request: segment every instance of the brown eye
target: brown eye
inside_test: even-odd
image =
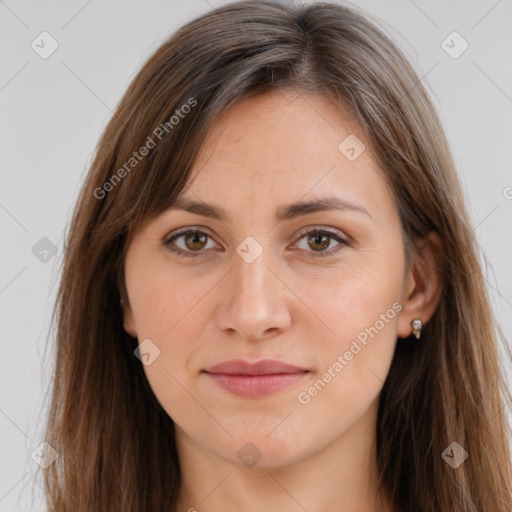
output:
[[[315,228],[315,229],[303,232],[294,248],[299,249],[316,257],[333,256],[346,247],[350,245],[347,241],[342,238],[337,232],[333,232],[326,229],[321,229]]]
[[[193,251],[203,249],[206,245],[208,236],[206,234],[199,232],[192,232],[184,237],[184,241],[187,248]]]
[[[329,247],[331,237],[322,233],[316,233],[308,237],[308,243],[311,248],[315,251],[321,251]]]
[[[218,248],[218,246],[211,237],[205,232],[195,229],[187,229],[169,236],[160,242],[169,250],[172,252],[182,256],[199,256],[208,254],[209,250]]]

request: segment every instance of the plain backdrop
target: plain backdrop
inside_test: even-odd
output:
[[[43,511],[42,495],[33,478],[37,467],[30,454],[41,444],[51,366],[45,348],[62,257],[63,232],[98,139],[121,96],[141,65],[163,40],[186,21],[225,2],[211,0],[163,1],[70,1],[62,2],[0,0],[0,152],[1,156],[0,223],[3,253],[0,274],[0,297],[2,336],[2,363],[0,375],[0,511]],[[355,2],[376,20],[407,53],[433,97],[444,122],[468,200],[475,230],[488,262],[485,274],[493,304],[506,338],[512,339],[512,227],[512,170],[510,154],[512,143],[512,4],[511,0],[451,1],[404,0],[378,1]],[[45,59],[40,54],[51,50],[53,44],[59,47]]]

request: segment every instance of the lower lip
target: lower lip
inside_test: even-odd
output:
[[[205,372],[210,377],[222,388],[236,395],[248,397],[252,397],[267,396],[296,383],[302,379],[309,372],[305,372],[285,374],[261,375],[255,375],[253,376],[245,375],[216,374]]]

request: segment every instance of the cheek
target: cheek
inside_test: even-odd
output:
[[[174,416],[175,411],[187,411],[190,407],[190,396],[186,390],[191,388],[188,381],[194,355],[200,351],[201,337],[207,317],[203,308],[207,302],[205,295],[209,290],[213,291],[218,278],[212,275],[198,276],[194,274],[194,269],[187,269],[180,271],[171,270],[169,264],[137,265],[139,270],[126,278],[139,341],[149,339],[158,347],[159,355],[151,364],[143,367],[155,395],[169,415]],[[146,270],[140,272],[141,267]]]
[[[143,292],[137,298],[138,308],[134,308],[140,335],[139,340],[150,338],[159,348],[159,356],[150,364],[143,368],[151,388],[158,401],[169,416],[179,423],[188,418],[192,414],[189,375],[194,354],[199,348],[201,312],[200,303],[202,293],[189,285],[185,288],[185,283],[180,283],[178,279],[172,281],[160,273],[157,280],[146,279]]]
[[[193,268],[173,269],[169,263],[165,261],[146,266],[144,272],[134,273],[131,283],[126,282],[133,294],[130,300],[139,336],[153,338],[161,343],[167,344],[174,336],[176,331],[185,328],[193,328],[197,325],[197,319],[201,317],[201,310],[202,302],[206,293],[214,288],[217,278],[213,275],[198,276]]]
[[[315,305],[315,310],[332,332],[322,337],[321,343],[315,346],[315,352],[319,353],[319,374],[311,387],[302,389],[303,395],[297,399],[303,404],[315,402],[313,408],[324,411],[338,422],[347,417],[348,410],[352,419],[365,410],[378,395],[387,376],[394,353],[397,336],[397,319],[402,307],[400,303],[404,260],[401,252],[383,244],[381,250],[357,255],[358,262],[349,265],[334,278],[329,280],[310,280],[308,287],[308,302]],[[343,404],[343,410],[329,407],[333,403]]]
[[[329,330],[325,329],[324,345],[335,351],[348,350],[352,340],[358,338],[364,343],[369,329],[376,338],[375,327],[382,334],[382,338],[393,338],[397,315],[397,310],[402,309],[398,303],[401,296],[403,273],[403,261],[400,253],[380,250],[363,254],[354,252],[353,260],[336,269],[324,269],[309,274],[306,279],[296,271],[294,287],[298,295],[304,296],[313,311]]]
[[[335,333],[329,344],[333,349],[344,351],[349,350],[355,340],[364,348],[370,348],[370,340],[377,340],[371,345],[375,350],[379,350],[379,346],[393,341],[396,334],[396,327],[397,309],[401,309],[398,300],[400,296],[400,283],[393,280],[383,274],[379,277],[370,274],[363,278],[355,275],[349,279],[345,278],[337,290],[332,290],[331,299],[323,302],[323,310],[327,323]]]

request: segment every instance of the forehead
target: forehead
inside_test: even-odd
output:
[[[273,202],[287,202],[335,195],[365,203],[367,210],[375,210],[375,206],[389,207],[392,199],[382,172],[378,167],[360,129],[347,111],[321,95],[300,95],[293,92],[279,90],[242,100],[223,115],[212,128],[201,149],[192,172],[193,180],[181,196],[191,199],[214,200],[227,210],[252,204],[256,207]]]
[[[225,158],[238,163],[245,167],[252,162],[259,162],[258,171],[271,173],[284,163],[286,168],[302,168],[305,164],[304,157],[308,163],[317,160],[322,162],[330,158],[334,165],[338,156],[339,136],[344,133],[348,135],[358,131],[355,123],[351,121],[349,115],[323,96],[298,94],[287,90],[278,90],[243,100],[227,111],[217,122],[206,139],[198,160],[199,166],[213,156],[217,159]],[[363,137],[358,133],[359,139]]]

